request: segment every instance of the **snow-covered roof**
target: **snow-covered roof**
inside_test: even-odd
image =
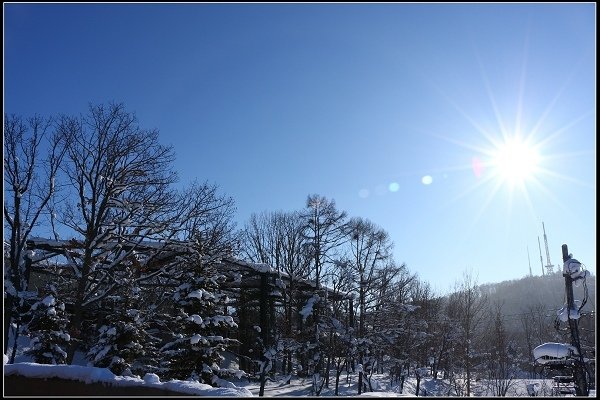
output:
[[[230,263],[236,264],[240,266],[246,267],[260,273],[265,273],[276,272],[273,268],[268,265],[264,263],[256,263],[230,258],[228,258],[223,261]],[[282,276],[287,274],[281,273]]]
[[[153,254],[150,260],[144,261],[144,267],[148,270],[159,267],[181,255],[195,253],[192,243],[183,241],[171,241],[162,242],[144,241],[138,243],[121,243],[114,241],[103,243],[99,248],[110,251],[116,248],[134,248],[138,259],[144,251],[149,251]],[[268,274],[280,279],[276,284],[280,287],[285,287],[286,282],[294,281],[311,289],[315,289],[317,285],[315,281],[291,276],[283,271],[279,271],[268,264],[250,262],[227,256],[211,260],[215,261],[219,260],[224,269],[233,269],[232,274],[236,268],[239,270],[252,271],[258,274]],[[83,243],[74,239],[68,240],[55,240],[37,237],[32,237],[27,242],[34,248],[62,255],[65,248],[74,249],[83,247]],[[320,289],[326,291],[328,295],[334,295],[349,299],[349,294],[340,292],[320,283]]]
[[[230,257],[226,257],[221,261],[230,265],[235,265],[260,273],[267,273],[275,275],[282,280],[288,282],[292,280],[289,274],[281,271],[277,271],[275,268],[263,263],[254,263]],[[352,294],[348,294],[337,291],[333,288],[327,286],[320,283],[320,289],[327,291],[329,295],[336,294],[346,298],[350,298]],[[316,281],[295,277],[293,281],[308,286],[311,288],[316,288]]]
[[[559,360],[564,360],[573,355],[577,355],[578,353],[576,347],[567,344],[557,343],[545,343],[541,345],[534,348],[533,353],[535,359],[537,363],[543,364]]]

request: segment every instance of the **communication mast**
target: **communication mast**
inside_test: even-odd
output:
[[[530,260],[530,256],[528,248],[528,245],[527,247],[528,261],[529,265],[529,269],[530,277],[532,276],[531,264]]]
[[[547,264],[545,267],[549,275],[550,275],[554,272],[553,271],[554,266],[551,264],[549,252],[547,237],[545,230],[545,227],[543,222],[542,221],[544,235],[545,247],[547,260]]]
[[[538,237],[538,243],[540,258],[541,267],[542,271],[542,276],[544,276],[545,275],[543,261],[542,253],[541,248],[539,236]]]

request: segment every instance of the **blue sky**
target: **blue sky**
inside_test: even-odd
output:
[[[368,218],[388,231],[395,243],[395,257],[440,291],[447,291],[466,268],[474,271],[482,283],[518,278],[528,273],[527,245],[534,274],[541,274],[537,238],[545,221],[552,263],[560,262],[562,243],[595,274],[596,254],[596,77],[595,4],[74,4],[4,4],[4,113],[28,114],[85,113],[88,103],[122,102],[138,116],[141,127],[160,129],[162,143],[174,145],[181,183],[209,180],[235,199],[240,228],[253,212],[302,209],[308,194],[317,193],[335,199],[338,207],[351,215]],[[540,156],[534,170],[511,188],[490,164],[494,151],[518,132]]]

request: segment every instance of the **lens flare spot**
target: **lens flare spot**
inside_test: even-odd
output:
[[[422,183],[425,185],[429,185],[433,182],[433,178],[429,175],[426,175],[422,177]]]
[[[393,182],[389,184],[388,188],[390,192],[396,192],[398,191],[400,186],[399,185],[397,182]]]
[[[474,174],[476,178],[480,178],[483,173],[483,169],[484,169],[483,165],[479,157],[476,156],[472,158],[472,169]]]
[[[358,194],[360,198],[365,198],[369,197],[370,193],[368,189],[363,188],[363,189],[360,190]]]

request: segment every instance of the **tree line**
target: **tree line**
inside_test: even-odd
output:
[[[4,130],[4,246],[5,270],[4,351],[13,363],[21,334],[31,338],[27,351],[37,363],[72,364],[77,351],[84,352],[87,361],[123,376],[155,373],[165,379],[193,379],[213,385],[224,385],[231,377],[250,376],[261,380],[261,395],[268,376],[278,373],[311,377],[313,394],[319,395],[334,375],[336,395],[342,373],[358,373],[358,393],[377,389],[373,374],[386,372],[401,385],[409,374],[420,378],[426,373],[449,381],[448,394],[471,396],[475,380],[484,379],[497,395],[505,395],[520,371],[532,371],[531,349],[537,340],[561,337],[544,318],[523,318],[521,330],[507,327],[501,302],[491,300],[472,274],[464,272],[450,295],[442,296],[392,256],[393,242],[385,230],[366,218],[350,217],[332,199],[310,193],[302,210],[254,213],[240,230],[235,228],[235,200],[220,193],[216,185],[196,182],[179,189],[172,148],[160,144],[158,131],[141,129],[135,116],[121,104],[90,105],[86,115],[45,118],[5,115]],[[254,312],[255,307],[240,300],[242,293],[230,290],[237,278],[224,274],[218,265],[226,256],[268,266],[289,278],[287,285],[279,285],[279,297],[270,300],[274,320],[266,326]],[[58,257],[45,259],[28,247],[28,240],[41,233],[49,240],[71,242]],[[245,369],[222,367],[227,352],[237,355]],[[166,249],[186,248],[170,259],[165,257]],[[314,284],[312,293],[298,291],[302,282]],[[32,270],[43,271],[47,279],[32,280]]]

